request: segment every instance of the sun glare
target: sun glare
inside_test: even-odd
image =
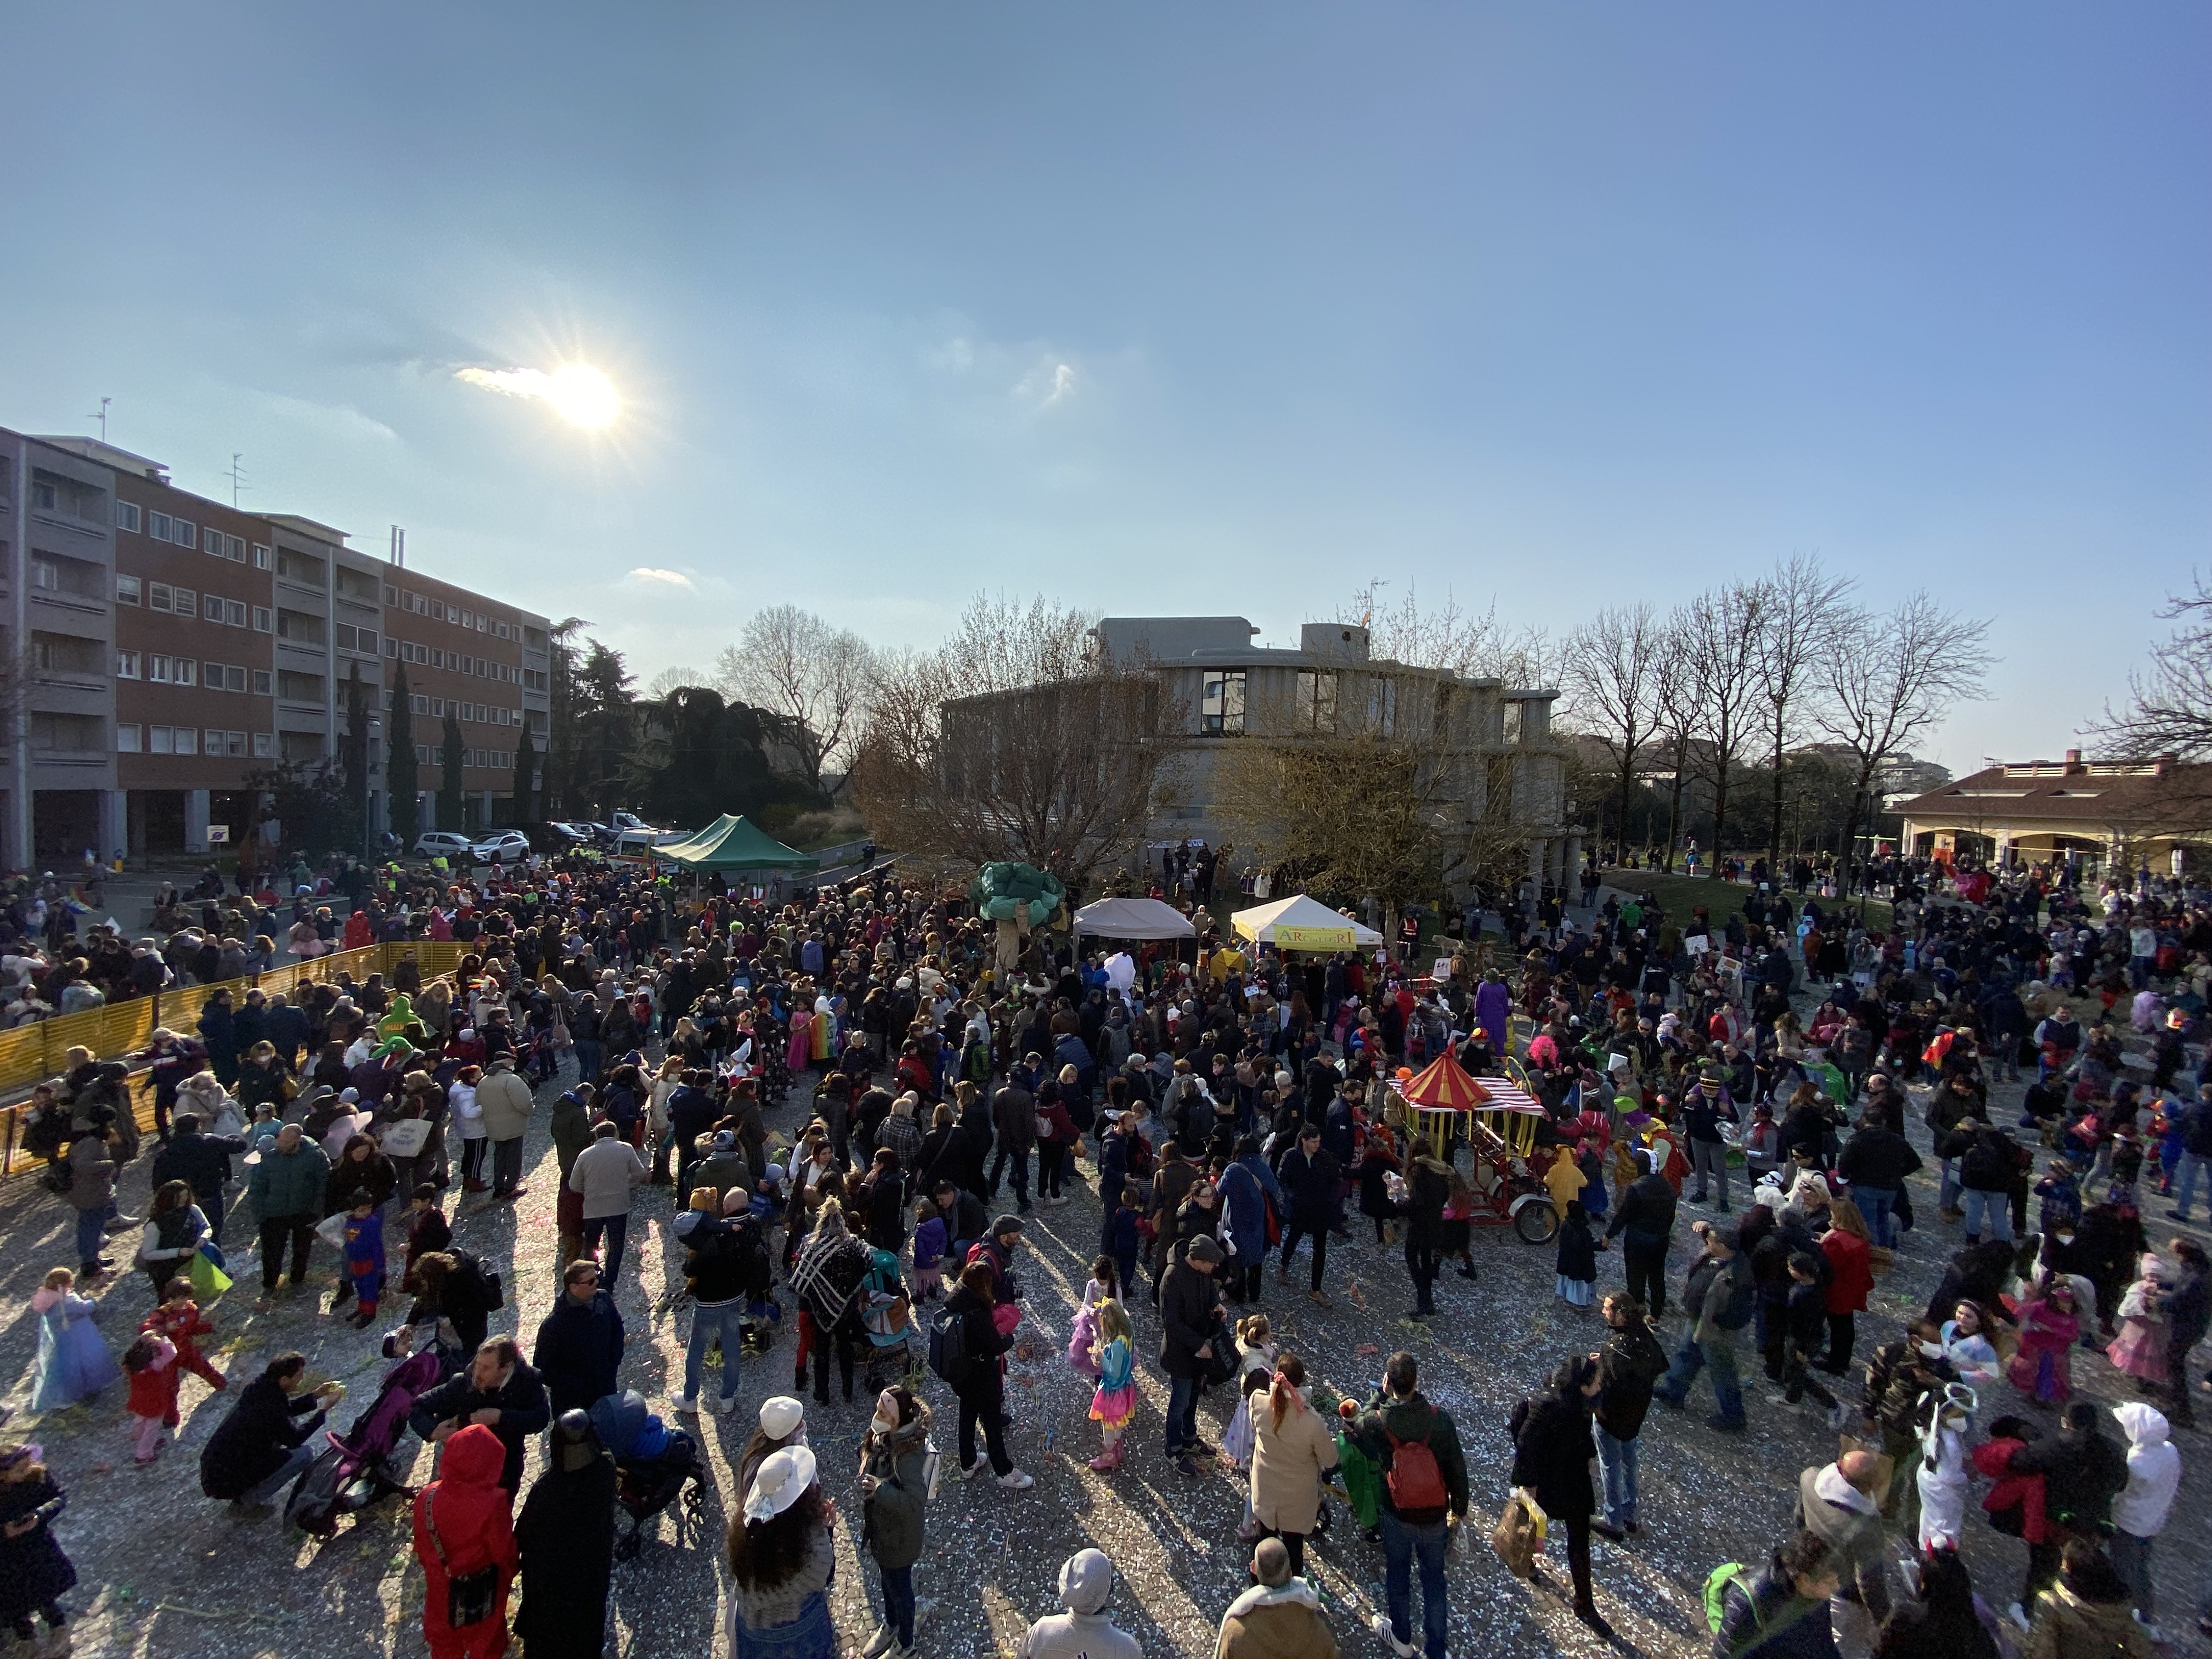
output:
[[[494,369],[464,368],[455,376],[465,382],[511,396],[543,401],[568,422],[588,429],[604,428],[617,419],[623,406],[619,393],[605,374],[587,364],[573,362],[562,365],[550,374],[533,368]]]

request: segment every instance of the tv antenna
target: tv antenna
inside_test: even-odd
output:
[[[238,508],[240,495],[251,487],[246,483],[242,465],[242,453],[234,453],[228,474],[233,484],[234,508]]]
[[[107,437],[108,409],[112,400],[110,397],[102,396],[99,400],[100,406],[98,410],[88,417],[95,420],[100,423],[101,442],[106,443]]]

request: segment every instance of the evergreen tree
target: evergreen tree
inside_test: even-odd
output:
[[[516,823],[527,823],[537,818],[534,786],[538,763],[533,738],[526,720],[514,755],[512,789],[513,817]]]
[[[464,818],[464,791],[463,781],[465,740],[457,715],[449,710],[444,720],[441,757],[442,773],[438,806],[439,827],[442,830],[460,830]]]
[[[390,830],[400,839],[403,852],[411,851],[418,832],[418,765],[411,722],[411,702],[404,664],[395,665],[388,733],[386,780]]]

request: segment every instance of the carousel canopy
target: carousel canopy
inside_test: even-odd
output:
[[[1236,934],[1255,942],[1271,944],[1285,950],[1344,950],[1376,945],[1382,942],[1382,935],[1302,894],[1235,913],[1231,919]]]
[[[1426,1110],[1505,1110],[1540,1113],[1544,1109],[1533,1097],[1498,1078],[1475,1079],[1447,1052],[1399,1088],[1407,1103]]]

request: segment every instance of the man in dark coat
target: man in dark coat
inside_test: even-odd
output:
[[[2045,1479],[2045,1511],[2051,1523],[2044,1543],[2030,1543],[2027,1571],[2020,1604],[2033,1608],[2038,1595],[2055,1580],[2066,1540],[2076,1535],[2095,1540],[2110,1519],[2112,1500],[2127,1485],[2129,1474],[2125,1453],[2117,1443],[2099,1431],[2104,1411],[2090,1401],[2078,1399],[2067,1405],[2059,1433],[2029,1442],[2012,1453],[2005,1471],[2008,1476],[2043,1475]]]
[[[1197,1439],[1195,1410],[1201,1379],[1212,1356],[1212,1343],[1220,1340],[1225,1313],[1212,1277],[1224,1259],[1219,1245],[1209,1236],[1202,1234],[1190,1241],[1162,1280],[1160,1299],[1162,1329],[1160,1361],[1172,1381],[1166,1419],[1166,1452],[1180,1473],[1195,1477],[1203,1472],[1194,1459],[1212,1450]]]
[[[1607,1296],[1601,1309],[1609,1332],[1597,1358],[1602,1386],[1595,1405],[1595,1441],[1604,1479],[1605,1515],[1594,1528],[1614,1541],[1638,1529],[1638,1450],[1642,1425],[1649,1411],[1654,1386],[1668,1367],[1666,1353],[1647,1322],[1640,1303],[1623,1293]]]
[[[1673,1187],[1664,1176],[1653,1169],[1650,1152],[1639,1149],[1633,1155],[1642,1173],[1629,1185],[1606,1231],[1607,1239],[1625,1234],[1623,1251],[1628,1292],[1649,1308],[1651,1318],[1663,1316],[1666,1304],[1665,1272],[1668,1244],[1679,1201]]]
[[[554,1413],[588,1407],[614,1390],[625,1344],[624,1325],[611,1296],[599,1288],[600,1273],[596,1263],[583,1259],[570,1264],[564,1274],[562,1296],[539,1325],[532,1359],[544,1382]]]
[[[338,1384],[328,1382],[311,1392],[306,1389],[307,1362],[302,1355],[290,1352],[270,1361],[261,1376],[246,1385],[235,1405],[210,1437],[200,1456],[201,1490],[210,1498],[231,1500],[242,1511],[263,1510],[285,1484],[304,1472],[313,1462],[318,1448],[312,1437],[325,1419],[326,1408],[340,1389]]]
[[[565,1412],[554,1428],[551,1459],[525,1503],[514,1528],[524,1595],[514,1626],[532,1659],[598,1659],[603,1652],[615,1536],[617,1471],[585,1411]]]
[[[225,1184],[230,1174],[230,1157],[246,1152],[246,1142],[236,1137],[215,1137],[204,1133],[198,1114],[186,1111],[177,1115],[170,1141],[155,1156],[150,1176],[155,1190],[171,1180],[184,1180],[192,1189],[195,1201],[208,1219],[211,1239],[221,1244],[225,1208]]]
[[[499,1484],[513,1498],[519,1491],[528,1437],[544,1430],[550,1419],[546,1386],[538,1371],[524,1363],[519,1346],[510,1336],[488,1340],[479,1346],[469,1368],[415,1399],[408,1424],[421,1438],[439,1446],[461,1428],[477,1423],[490,1427],[503,1444],[505,1461]]]
[[[1290,1212],[1285,1231],[1278,1277],[1287,1282],[1291,1260],[1301,1237],[1310,1237],[1312,1249],[1310,1296],[1325,1307],[1330,1304],[1322,1288],[1326,1264],[1328,1237],[1335,1214],[1340,1170],[1338,1160],[1322,1146],[1321,1128],[1309,1122],[1302,1130],[1297,1146],[1285,1156],[1276,1173],[1289,1202]]]

